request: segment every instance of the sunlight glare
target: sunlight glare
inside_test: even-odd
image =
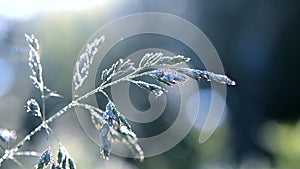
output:
[[[27,1],[21,0],[10,0],[12,1],[4,0],[0,0],[0,17],[3,16],[10,18],[17,19],[24,19],[29,18],[36,14],[40,12],[52,11],[63,10],[82,10],[95,7],[96,6],[98,6],[102,8],[106,8],[111,4],[113,0],[86,0],[82,1],[82,0],[77,1],[71,0],[25,0]]]

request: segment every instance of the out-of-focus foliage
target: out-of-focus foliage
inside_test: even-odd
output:
[[[274,153],[276,159],[278,163],[278,168],[293,169],[295,169],[299,167],[300,152],[300,122],[299,122],[295,124],[281,124],[273,122],[270,122],[265,126],[261,136],[262,136],[264,146],[265,146],[273,153]]]

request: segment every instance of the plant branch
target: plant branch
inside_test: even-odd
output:
[[[38,104],[33,98],[27,102],[28,109],[27,112],[32,112],[33,116],[41,117],[42,122],[11,149],[0,147],[4,150],[4,154],[0,159],[0,166],[5,160],[10,159],[17,163],[20,167],[24,168],[21,163],[14,158],[15,155],[22,155],[37,156],[37,153],[33,151],[19,151],[21,147],[37,133],[43,129],[47,131],[47,141],[49,149],[44,152],[49,156],[50,147],[48,140],[50,133],[55,136],[56,140],[60,143],[54,132],[48,125],[56,119],[60,117],[70,109],[77,106],[90,110],[91,115],[93,115],[97,118],[97,112],[101,115],[106,125],[101,127],[100,132],[100,139],[102,139],[102,149],[100,145],[100,151],[105,159],[108,159],[111,147],[111,137],[121,138],[122,142],[127,144],[141,160],[145,157],[141,148],[137,143],[138,139],[123,115],[118,111],[109,96],[104,89],[123,82],[128,82],[133,83],[142,88],[149,90],[158,96],[168,91],[162,86],[145,82],[141,80],[134,79],[145,76],[149,76],[166,85],[171,86],[186,81],[188,76],[197,80],[204,78],[208,80],[213,80],[223,84],[232,85],[236,83],[224,75],[217,74],[204,70],[176,67],[175,65],[191,60],[180,55],[172,57],[165,56],[161,53],[149,53],[144,56],[136,69],[133,65],[134,63],[129,60],[124,61],[120,58],[111,68],[103,70],[101,78],[104,81],[96,88],[73,100],[67,105],[46,120],[46,100],[45,93],[49,90],[44,84],[42,73],[42,67],[40,61],[38,41],[34,36],[25,35],[30,47],[29,60],[29,65],[32,71],[32,76],[30,76],[35,86],[40,89],[42,102],[42,116]],[[101,37],[88,46],[86,52],[80,56],[80,61],[76,63],[76,73],[74,77],[75,86],[75,90],[81,87],[88,74],[89,65],[92,64],[93,57],[98,50],[98,45],[105,39]],[[84,103],[79,102],[99,92],[102,93],[109,102],[105,111]],[[115,77],[122,74],[125,76],[113,79]],[[147,71],[148,68],[155,69]],[[45,163],[40,163],[44,166]],[[74,162],[71,160],[70,164]]]
[[[109,83],[105,85],[97,87],[97,88],[89,92],[73,101],[64,107],[59,111],[50,117],[46,120],[45,120],[38,126],[21,140],[18,144],[9,150],[6,150],[4,155],[0,158],[0,167],[4,160],[5,160],[10,158],[14,156],[16,152],[18,152],[21,147],[28,141],[30,140],[32,136],[33,136],[37,133],[43,128],[47,125],[55,120],[65,113],[69,109],[75,106],[79,105],[79,101],[80,101],[98,92],[102,92],[109,99],[108,95],[103,91],[103,89],[127,80],[130,79],[138,77],[143,76],[142,74],[135,74],[137,75],[126,76],[115,81]]]

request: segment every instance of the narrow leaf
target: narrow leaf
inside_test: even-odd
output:
[[[164,93],[168,91],[167,90],[163,88],[162,87],[155,84],[151,84],[143,81],[130,81],[134,84],[141,88],[149,90],[149,91],[154,93],[156,96],[160,96]]]
[[[99,37],[101,38],[96,38],[91,44],[87,44],[85,51],[80,55],[78,60],[75,65],[75,70],[73,78],[73,81],[75,86],[75,90],[78,90],[83,84],[85,80],[88,76],[90,67],[93,62],[94,57],[98,51],[98,48],[101,43],[105,40],[105,37],[103,36]]]
[[[126,119],[123,115],[119,115],[119,119],[120,123],[126,126],[130,129],[131,129],[131,127],[127,120]]]
[[[146,53],[142,58],[139,64],[139,67],[143,67],[150,66],[154,65],[163,55],[164,54],[160,52],[158,53]]]
[[[51,153],[51,149],[49,146],[42,154],[39,159],[37,166],[36,164],[36,169],[44,169],[44,167],[46,167],[51,163],[52,157]]]
[[[56,164],[52,164],[51,169],[61,169],[61,167]]]
[[[67,168],[68,165],[69,167],[69,169],[75,169],[76,167],[74,160],[72,158],[64,146],[60,145],[59,150],[57,156],[57,167],[66,168]]]
[[[155,70],[147,72],[146,71],[146,75],[152,76],[152,77],[158,81],[167,85],[170,86],[177,84],[181,82],[185,82],[186,80],[186,76],[183,74],[175,71],[171,69],[158,69],[160,70]]]
[[[35,99],[31,99],[27,101],[26,106],[27,110],[26,110],[27,112],[32,114],[33,116],[41,118],[42,116],[40,109],[40,107],[36,100]]]
[[[128,59],[124,61],[123,59],[120,59],[114,63],[111,67],[102,71],[101,79],[103,82],[111,80],[114,76],[130,72],[131,71],[135,70],[134,63],[129,59]]]
[[[60,164],[62,163],[63,158],[64,154],[63,156],[63,151],[61,147],[60,146],[57,156],[57,163]]]
[[[39,153],[35,151],[18,151],[20,152],[16,152],[15,155],[16,156],[29,156],[36,157],[40,157],[40,153]]]
[[[163,53],[159,52],[160,53],[146,53],[142,58],[139,64],[139,67],[156,66],[166,65],[167,66],[174,66],[181,63],[188,62],[190,61],[190,58],[187,58],[183,56],[179,55],[171,57],[169,56],[164,56]]]
[[[180,69],[176,70],[177,72],[182,73],[194,79],[199,80],[201,79],[200,73],[201,75],[202,71],[201,70],[195,69],[186,68],[184,69]]]
[[[76,169],[75,165],[73,160],[69,158],[68,161],[69,165],[69,169]]]
[[[137,144],[137,140],[133,140],[135,139],[129,137],[128,140],[127,144],[132,153],[136,156],[135,157],[141,161],[145,160],[144,159],[144,153],[142,149],[138,143]]]
[[[199,79],[204,78],[208,80],[208,81],[213,80],[219,83],[229,85],[236,85],[236,82],[232,80],[228,77],[226,75],[218,74],[204,70],[200,70],[196,69],[184,68],[186,69],[181,69],[177,70],[177,71],[186,75],[197,80],[201,80]]]
[[[91,113],[92,124],[93,123],[95,127],[95,128],[99,130],[100,132],[102,125],[103,127],[104,122],[105,123],[103,118],[95,112],[93,113]],[[95,111],[93,110],[92,110],[90,111]]]
[[[110,131],[108,130],[110,130],[108,125],[106,124],[104,124],[101,129],[99,134],[100,148],[100,154],[103,159],[108,160],[109,160],[109,156],[111,151],[111,140],[109,135]]]
[[[41,66],[39,51],[38,53],[39,47],[38,40],[33,36],[35,35],[28,36],[30,35],[25,34],[25,37],[27,42],[30,49],[29,51],[28,64],[31,69],[32,73],[32,75],[30,75],[31,80],[32,79],[34,86],[40,90],[41,92],[42,90],[43,92],[44,84],[42,76],[42,64]]]
[[[62,169],[66,169],[67,167],[67,157],[65,157],[62,162]]]
[[[46,94],[45,98],[54,97],[63,98],[63,96],[59,94],[55,91],[52,90],[46,86],[44,86],[44,91],[48,93]]]
[[[203,71],[201,75],[203,77],[209,80],[213,80],[219,83],[229,85],[235,85],[236,83],[236,82],[232,80],[225,75],[218,74],[211,72],[207,71]]]
[[[137,144],[138,139],[135,133],[130,129],[125,126],[121,126],[119,130],[120,133],[125,137],[125,141],[123,141],[129,148],[131,151],[135,156],[137,158],[141,161],[143,161],[144,157],[144,153],[142,149],[138,143]]]
[[[31,36],[27,34],[25,34],[25,37],[28,44],[29,45],[34,49],[37,50],[39,50],[39,46],[38,39],[35,38],[33,34]]]
[[[165,65],[174,66],[181,63],[188,62],[190,61],[190,58],[187,58],[181,55],[176,55],[178,56],[169,57],[171,56],[163,56],[154,64],[157,65]]]
[[[103,111],[98,108],[88,104],[81,104],[79,105],[89,111],[90,115],[91,115],[91,119],[96,129],[98,129],[100,131],[103,125],[104,123],[105,125],[105,119],[101,116],[103,116]]]

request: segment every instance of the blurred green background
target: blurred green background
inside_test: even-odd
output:
[[[24,108],[27,99],[40,97],[38,91],[34,89],[29,78],[30,71],[27,65],[27,48],[24,33],[33,33],[39,40],[42,52],[41,60],[43,65],[46,84],[64,96],[64,99],[47,99],[47,111],[49,116],[72,100],[72,78],[74,65],[82,47],[88,39],[97,29],[113,20],[126,15],[141,12],[160,12],[169,13],[184,18],[195,25],[206,34],[218,52],[223,64],[226,73],[235,79],[239,85],[228,88],[227,103],[227,110],[223,122],[211,138],[203,144],[198,143],[200,129],[196,127],[174,148],[158,156],[146,158],[142,163],[132,159],[115,156],[109,161],[104,161],[99,158],[98,147],[85,135],[80,126],[74,111],[67,113],[51,125],[59,137],[75,160],[79,168],[87,169],[92,168],[148,169],[152,168],[165,169],[299,169],[300,149],[299,94],[299,58],[300,2],[296,0],[281,1],[277,0],[252,1],[222,0],[205,1],[201,0],[168,0],[158,1],[118,0],[80,1],[45,1],[37,2],[32,0],[15,2],[0,0],[0,128],[16,129],[19,137],[12,145],[39,124],[34,117],[29,116]],[[35,149],[42,151],[48,143],[43,132],[34,137],[30,144],[26,144],[25,149]],[[33,166],[39,158],[22,157],[18,159],[26,166]],[[6,161],[1,168],[17,168],[16,164],[10,161]],[[204,88],[209,88],[208,84],[204,83]],[[7,146],[1,142],[1,146]]]

